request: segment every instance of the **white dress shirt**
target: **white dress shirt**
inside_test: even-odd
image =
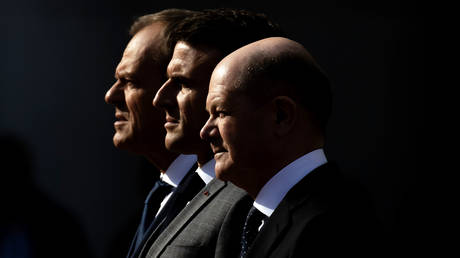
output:
[[[181,154],[173,161],[165,172],[160,175],[160,179],[166,183],[174,187],[177,187],[190,169],[197,161],[197,155],[187,155]],[[172,192],[165,197],[161,203],[156,215],[158,215],[171,196]]]
[[[317,149],[295,160],[282,169],[269,180],[262,188],[259,192],[253,204],[257,209],[267,216],[270,217],[273,212],[282,200],[289,190],[308,174],[316,168],[328,162],[325,155],[323,149]]]
[[[196,171],[200,177],[205,183],[207,185],[214,177],[215,179],[215,161],[216,160],[212,159],[206,163],[201,167],[198,167]]]

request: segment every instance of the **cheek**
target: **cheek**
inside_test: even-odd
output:
[[[208,114],[205,109],[205,98],[194,93],[190,93],[185,95],[179,94],[178,99],[178,104],[181,116],[181,119],[185,121],[192,126],[200,130],[205,123],[208,118]]]
[[[178,107],[181,118],[181,120],[188,120],[189,118],[189,114],[191,113],[190,108],[191,110],[191,102],[188,94],[185,94],[181,92],[179,92],[177,96],[177,107]]]
[[[241,121],[237,124],[228,125],[224,128],[223,137],[224,145],[228,151],[231,159],[238,164],[239,167],[245,167],[251,164],[255,153],[259,152],[260,146],[263,146],[264,137],[262,136],[265,130],[256,124],[251,124],[247,121]]]
[[[223,147],[228,151],[229,157],[233,160],[238,159],[238,156],[242,154],[245,150],[241,148],[242,140],[244,140],[240,138],[240,135],[237,129],[238,125],[232,122],[222,122],[220,128],[220,132],[222,139]]]
[[[159,117],[159,112],[153,108],[154,107],[150,104],[152,96],[148,92],[134,91],[127,99],[127,104],[130,114],[129,113],[131,123],[133,127],[140,128],[138,127],[143,127],[143,124],[147,123],[147,124],[157,120],[157,117]]]

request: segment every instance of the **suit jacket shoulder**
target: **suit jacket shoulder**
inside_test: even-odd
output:
[[[239,232],[234,230],[235,226],[240,227],[241,220],[244,220],[251,203],[249,198],[245,191],[229,183],[214,178],[205,188],[201,190],[158,237],[156,241],[150,246],[145,249],[148,250],[146,257],[217,257],[221,258],[234,256],[238,253],[239,241],[239,237],[234,236]]]
[[[328,257],[332,255],[341,255],[348,254],[360,257],[375,257],[370,252],[374,251],[375,245],[378,241],[376,237],[378,223],[372,205],[366,197],[366,193],[359,187],[352,184],[341,176],[335,164],[328,163],[311,172],[289,191],[260,232],[248,253],[248,257],[298,257],[315,256]]]

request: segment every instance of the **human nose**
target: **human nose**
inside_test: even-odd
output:
[[[202,128],[200,132],[200,135],[201,139],[206,140],[210,139],[212,137],[216,137],[218,134],[218,130],[215,124],[214,125],[214,121],[211,116],[210,116],[206,123],[205,124]]]
[[[173,96],[171,88],[172,88],[172,84],[171,79],[168,79],[160,88],[157,92],[153,100],[152,105],[157,108],[161,108],[165,106],[169,103],[173,102],[171,98],[173,98],[176,96]]]
[[[123,91],[121,88],[120,82],[117,80],[106,93],[104,98],[106,103],[110,104],[114,104],[120,101],[120,98],[121,100],[123,95]]]

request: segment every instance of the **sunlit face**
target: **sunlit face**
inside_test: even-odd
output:
[[[163,85],[157,93],[153,102],[154,106],[164,110],[166,114],[166,122],[164,126],[166,130],[165,145],[170,150],[181,153],[196,153],[197,149],[207,145],[200,138],[200,130],[206,121],[208,115],[205,108],[206,98],[208,91],[209,79],[213,69],[219,60],[220,55],[217,51],[206,49],[200,49],[194,48],[184,42],[179,41],[176,45],[173,56],[168,66],[167,71],[168,80]]]
[[[263,155],[264,151],[264,147],[270,139],[270,131],[269,124],[270,115],[268,111],[268,105],[253,103],[249,97],[242,93],[234,90],[232,76],[226,76],[226,67],[220,71],[214,72],[210,82],[209,92],[207,97],[206,108],[209,113],[209,118],[201,131],[201,137],[210,143],[216,162],[215,171],[217,178],[234,182],[238,182],[252,176],[247,173],[255,173],[254,168],[256,168],[266,161]]]
[[[151,103],[157,91],[165,80],[166,63],[159,61],[162,52],[158,50],[163,39],[161,35],[164,25],[161,23],[155,23],[140,31],[130,40],[116,69],[115,75],[116,81],[113,85],[107,92],[105,96],[105,101],[115,107],[115,114],[116,120],[114,124],[115,132],[113,139],[114,145],[121,149],[126,149],[138,153],[143,153],[148,152],[153,148],[158,148],[164,141],[164,131],[163,127],[164,119],[162,112],[152,107]]]

